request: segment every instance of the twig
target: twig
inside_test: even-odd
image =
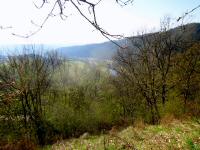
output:
[[[75,0],[77,1],[77,5],[73,0],[55,0],[55,2],[50,12],[43,21],[41,25],[39,25],[31,21],[31,23],[37,27],[37,29],[29,34],[23,35],[12,33],[12,35],[17,36],[23,38],[28,38],[36,34],[40,31],[41,31],[43,27],[49,18],[57,15],[53,15],[53,12],[57,5],[57,3],[60,10],[59,14],[62,20],[65,20],[67,17],[64,13],[65,6],[64,6],[66,2],[71,2],[73,6],[77,9],[81,16],[85,19],[97,30],[107,39],[120,48],[124,49],[122,48],[124,47],[111,39],[112,38],[119,39],[123,39],[124,37],[125,36],[111,34],[100,27],[97,21],[95,7],[103,0],[99,0],[97,3],[93,3],[86,1],[88,0]],[[78,5],[81,5],[81,3],[87,4],[89,6],[88,9],[89,11],[92,16],[92,19],[89,19],[89,17],[85,15],[79,7]],[[133,3],[134,0],[129,0],[123,1],[125,0],[116,0],[117,3],[122,6],[129,5],[127,4]],[[41,6],[37,6],[34,2],[35,7],[39,9],[41,9],[47,2],[47,0],[42,0],[42,2]],[[91,12],[90,12],[90,8],[91,8]]]
[[[57,1],[56,1],[53,6],[53,7],[50,12],[43,21],[41,25],[40,26],[38,25],[37,24],[38,28],[38,29],[34,31],[29,34],[25,35],[23,35],[12,33],[12,35],[24,38],[28,38],[36,34],[41,30],[42,30],[43,27],[47,21],[52,15],[57,3]],[[34,24],[36,25],[35,22]],[[33,24],[33,21],[32,22]]]
[[[0,26],[0,28],[1,30],[10,29],[13,27],[11,26]]]
[[[184,15],[178,18],[177,21],[178,22],[182,19],[183,19],[188,15],[195,11],[196,10],[200,8],[200,5],[198,5],[198,6],[189,11],[185,13],[184,14]]]
[[[84,18],[93,26],[99,31],[100,31],[101,34],[110,41],[114,44],[120,48],[124,49],[123,48],[123,47],[116,42],[111,39],[110,37],[113,37],[117,39],[121,39],[124,37],[121,35],[113,35],[107,32],[100,27],[99,26],[96,19],[95,8],[94,10],[95,5],[93,4],[90,6],[93,8],[94,22],[92,22],[89,18],[85,16],[78,6],[72,1],[74,0],[70,0],[71,2],[78,11],[83,18]]]

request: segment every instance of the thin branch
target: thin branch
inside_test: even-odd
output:
[[[54,15],[53,12],[57,5],[58,3],[59,11],[60,11],[59,14],[62,20],[65,20],[67,17],[64,13],[65,6],[64,6],[66,2],[71,2],[76,9],[77,9],[81,16],[85,19],[97,30],[107,39],[116,45],[121,48],[124,48],[121,46],[116,42],[111,39],[111,38],[120,39],[124,38],[124,36],[111,34],[100,27],[97,21],[95,7],[96,6],[101,2],[103,1],[101,0],[100,0],[96,3],[92,3],[87,1],[88,0],[77,0],[77,4],[72,0],[55,0],[55,2],[50,12],[43,21],[41,25],[38,25],[32,21],[30,22],[38,28],[34,31],[30,33],[25,35],[21,35],[13,33],[12,34],[12,35],[24,38],[28,38],[36,34],[40,31],[41,31],[43,27],[49,18],[53,16],[57,16],[58,15]],[[92,19],[89,19],[89,17],[85,15],[78,5],[82,5],[80,4],[83,3],[89,6],[88,9],[91,15],[92,15]],[[122,5],[124,6],[133,2],[135,0],[125,0],[127,1],[121,0],[116,0],[116,4],[117,3],[122,6]],[[41,6],[37,6],[34,2],[35,7],[39,9],[43,7],[47,2],[47,0],[42,0],[42,2]],[[90,11],[91,8],[91,13]]]
[[[120,39],[123,37],[120,35],[114,35],[110,34],[101,28],[99,26],[97,23],[95,15],[95,13],[93,14],[94,16],[94,22],[92,22],[89,18],[84,15],[80,9],[73,1],[74,0],[70,0],[71,2],[78,11],[82,17],[83,17],[93,26],[99,31],[100,31],[101,34],[110,41],[114,44],[118,46],[120,48],[124,48],[116,42],[109,38],[112,37]]]
[[[33,2],[36,8],[41,9],[44,5],[46,2],[46,0],[43,0],[42,4],[39,6],[38,6]]]
[[[125,0],[127,1],[120,0],[116,0],[117,3],[121,6],[125,6],[129,4],[132,4],[134,0]]]
[[[25,35],[23,35],[12,33],[12,35],[17,36],[23,38],[28,38],[36,34],[41,30],[42,30],[43,27],[47,21],[52,15],[57,3],[57,1],[56,1],[53,6],[50,12],[43,21],[41,25],[39,25],[41,26],[37,25],[34,23],[37,27],[38,26],[38,29],[34,31],[29,34]]]
[[[177,21],[178,22],[183,19],[190,14],[196,10],[200,8],[200,5],[197,6],[191,10],[185,13],[184,14],[184,15],[178,18]]]
[[[10,29],[13,27],[11,26],[0,26],[0,28],[1,30]]]

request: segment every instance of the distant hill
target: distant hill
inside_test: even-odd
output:
[[[46,52],[50,50],[54,50],[56,51],[63,57],[71,59],[88,60],[111,60],[114,55],[119,47],[111,42],[109,41],[107,42],[95,44],[91,44],[75,46],[52,45],[34,45],[36,49],[36,52]],[[183,31],[182,37],[188,41],[200,41],[200,23],[192,23],[186,25],[180,26],[170,30],[168,31],[176,34],[180,33]],[[8,45],[4,46],[0,46],[0,52],[6,50],[9,54],[21,54],[19,53],[24,51],[22,50],[24,46],[24,45]],[[121,45],[125,45],[125,43],[128,43],[125,39],[124,40],[120,40],[116,41],[115,42]],[[140,36],[135,36],[133,37],[129,37],[129,38],[137,40]],[[146,36],[147,36],[154,34],[158,34],[156,33],[149,33],[151,34],[146,34]],[[0,59],[4,58],[4,56],[0,53]],[[28,46],[32,46],[30,45],[25,45]]]
[[[6,56],[2,55],[0,55],[0,63],[5,61],[7,59]]]
[[[96,44],[92,44],[77,46],[66,47],[62,47],[55,50],[62,56],[70,58],[81,59],[91,58],[100,59],[109,59],[115,54],[117,49],[119,47],[111,42],[106,42],[104,43]]]
[[[57,48],[56,50],[61,56],[69,58],[78,59],[85,59],[90,58],[103,60],[107,59],[111,59],[114,55],[119,47],[114,44],[111,42],[103,42],[105,43],[95,44],[91,44],[78,46],[64,47]],[[183,38],[189,41],[200,41],[200,23],[193,23],[189,24],[177,27],[173,29],[169,30],[169,32],[176,34],[181,32],[184,31],[183,35]],[[119,44],[124,44],[125,42],[125,40],[118,40],[120,41],[115,41]],[[139,38],[139,36],[134,36],[129,38],[135,39]],[[157,34],[155,33],[150,33],[153,34]],[[149,34],[145,35],[148,36]]]
[[[192,23],[190,24],[189,24],[179,27],[172,29],[173,32],[180,32],[181,29],[184,30],[184,35],[183,33],[184,38],[188,40],[189,41],[200,41],[200,23]]]

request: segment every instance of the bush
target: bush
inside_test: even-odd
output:
[[[21,139],[21,140],[13,142],[1,142],[0,145],[0,150],[36,150],[37,148],[36,144],[30,140],[26,139]]]

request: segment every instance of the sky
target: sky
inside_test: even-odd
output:
[[[37,26],[30,22],[40,25],[50,10],[54,0],[49,0],[49,3],[45,5],[42,9],[37,9],[34,4],[39,5],[43,0],[0,0],[0,26],[8,27],[12,25],[12,28],[4,29],[0,29],[0,45],[15,44],[39,44],[62,45],[79,45],[93,43],[97,43],[106,41],[108,40],[97,31],[85,20],[78,13],[70,4],[67,4],[65,12],[68,17],[64,20],[60,19],[60,17],[50,17],[40,32],[28,38],[22,38],[17,36],[13,36],[12,33],[21,35],[25,35],[36,30]],[[114,0],[103,0],[96,8],[97,19],[100,26],[111,34],[118,34],[126,36],[136,35],[140,31],[146,30],[150,32],[159,28],[160,22],[164,16],[170,16],[175,24],[177,24],[175,20],[186,12],[192,9],[200,4],[200,0],[136,0],[130,5],[123,7],[116,4]],[[200,9],[198,9],[185,19],[185,22],[200,22]],[[88,15],[88,8],[83,6],[86,12]],[[91,0],[89,1],[93,2],[96,0]]]

